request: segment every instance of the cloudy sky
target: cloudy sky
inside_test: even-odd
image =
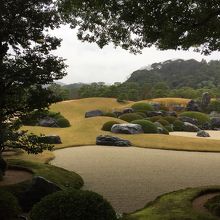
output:
[[[131,54],[127,51],[123,50],[119,48],[115,49],[112,45],[107,46],[101,50],[96,44],[83,43],[78,40],[77,41],[76,32],[70,28],[66,26],[58,30],[56,30],[54,34],[58,37],[63,39],[62,45],[55,53],[60,56],[66,59],[66,62],[69,66],[67,70],[68,75],[60,81],[68,84],[80,82],[86,83],[95,82],[105,82],[109,84],[116,82],[122,82],[126,80],[132,72],[144,66],[146,66],[155,62],[161,62],[170,59],[175,59],[179,58],[184,59],[195,59],[199,61],[204,58],[208,61],[212,59],[220,59],[220,53],[215,52],[208,56],[204,56],[198,53],[190,51],[173,51],[175,50],[160,51],[155,48],[148,48],[144,49],[142,54],[136,55]]]

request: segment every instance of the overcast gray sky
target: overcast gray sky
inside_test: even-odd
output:
[[[192,51],[178,51],[172,50],[160,51],[155,48],[148,48],[144,49],[142,54],[138,55],[134,55],[126,51],[119,48],[115,49],[112,45],[107,46],[101,49],[95,44],[83,43],[77,39],[76,35],[76,31],[70,29],[69,27],[65,26],[60,29],[55,31],[56,36],[63,39],[62,46],[54,53],[66,59],[66,62],[69,67],[67,68],[68,75],[60,81],[68,84],[80,82],[86,83],[97,82],[105,82],[109,84],[115,82],[121,82],[125,81],[128,76],[134,71],[144,66],[157,62],[162,62],[169,59],[175,59],[179,58],[184,59],[195,59],[199,61],[204,58],[208,61],[212,59],[220,59],[220,52],[215,52],[208,56],[204,56],[199,53],[196,53]]]

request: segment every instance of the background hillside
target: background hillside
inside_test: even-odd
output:
[[[120,101],[127,100],[136,101],[145,99],[169,97],[175,97],[193,99],[199,98],[205,92],[209,92],[213,98],[220,98],[220,61],[211,61],[207,63],[204,59],[200,62],[192,59],[188,60],[176,59],[178,60],[168,60],[164,62],[153,64],[133,72],[127,80],[123,83],[116,82],[112,85],[107,85],[103,82],[84,84],[80,83],[61,86],[62,85],[52,85],[51,88],[61,98],[58,100],[63,100],[94,97],[99,97],[116,98]]]
[[[147,83],[156,84],[159,82],[165,82],[171,89],[184,87],[199,88],[206,86],[211,87],[220,85],[220,61],[212,61],[208,62],[204,61],[199,62],[195,60],[191,59],[192,60],[185,60],[179,59],[177,60],[169,60],[162,63],[155,63],[142,69],[133,72],[129,78],[126,82],[136,82],[139,84]]]

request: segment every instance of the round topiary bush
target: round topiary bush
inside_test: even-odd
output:
[[[136,113],[128,113],[121,115],[119,118],[122,120],[129,122],[136,120],[142,119],[144,118],[140,115]]]
[[[169,131],[164,127],[166,126],[164,126],[158,122],[154,122],[154,123],[158,130],[158,133],[163,134],[169,135]]]
[[[150,121],[155,122],[161,119],[163,119],[163,117],[159,115],[157,116],[150,117]]]
[[[211,102],[208,107],[209,112],[216,111],[216,112],[220,112],[220,101],[218,100],[215,100],[211,101]]]
[[[20,212],[21,211],[19,206],[18,203],[17,199],[10,193],[6,191],[0,190],[0,219],[3,220],[14,220]]]
[[[116,114],[115,114],[111,112],[107,112],[103,114],[105,115],[103,116],[110,117],[116,118],[117,117]]]
[[[137,124],[141,125],[144,132],[145,133],[158,133],[158,130],[156,125],[150,121],[146,120],[142,119],[144,120],[135,120],[130,123]]]
[[[3,175],[4,175],[6,170],[7,170],[7,163],[0,155],[0,170],[2,174]]]
[[[116,220],[116,214],[114,210],[110,204],[101,196],[96,193],[88,191],[74,190],[69,191],[61,191],[52,194],[44,198],[32,208],[30,215],[32,220],[61,220],[59,219],[66,220]]]
[[[142,102],[138,102],[140,103],[136,103],[131,106],[132,109],[136,112],[140,112],[153,111],[154,109],[152,105],[148,103]]]
[[[184,131],[184,123],[181,121],[177,119],[177,120],[174,121],[173,126],[173,130],[176,131]]]
[[[177,118],[173,116],[167,116],[163,118],[171,124],[175,123],[174,122]]]
[[[143,112],[135,112],[144,118],[146,118],[146,114]]]
[[[105,131],[111,131],[112,126],[115,124],[121,124],[119,122],[113,121],[109,121],[105,123],[104,123],[102,127],[102,130]]]
[[[196,119],[198,120],[199,125],[204,125],[202,124],[208,123],[210,122],[210,118],[207,114],[199,112],[187,111],[189,112],[184,112],[179,115],[180,116],[184,116]]]
[[[169,122],[162,118],[163,119],[160,119],[156,122],[158,122],[162,125],[165,126],[169,125]]]
[[[210,199],[206,202],[204,206],[213,214],[217,216],[220,216],[220,195],[218,195]]]
[[[57,125],[62,128],[69,127],[70,127],[70,122],[65,118],[61,117],[57,119],[56,118]]]

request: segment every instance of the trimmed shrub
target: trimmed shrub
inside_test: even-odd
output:
[[[214,100],[213,102],[212,100],[208,107],[209,112],[216,111],[216,112],[220,112],[220,101],[218,100]]]
[[[161,119],[163,119],[163,117],[159,115],[160,116],[155,116],[148,118],[151,120],[149,121],[155,122]]]
[[[145,133],[158,133],[158,131],[157,126],[153,123],[147,120],[141,119],[143,120],[135,120],[130,123],[137,124],[141,125],[144,132]]]
[[[184,116],[192,118],[197,119],[199,123],[199,125],[204,125],[202,124],[208,123],[210,122],[210,118],[207,114],[199,112],[187,111],[189,112],[184,112],[179,115],[180,116]]]
[[[136,113],[127,113],[122,115],[118,118],[127,122],[130,122],[136,120],[143,119],[143,117]]]
[[[152,105],[148,103],[140,102],[141,103],[136,103],[131,106],[132,109],[136,112],[140,112],[153,111],[154,109]]]
[[[167,116],[163,118],[171,124],[175,123],[174,122],[177,118],[173,116]]]
[[[30,215],[32,220],[78,220],[82,219],[89,220],[116,220],[116,214],[114,210],[110,204],[101,196],[96,193],[88,191],[74,190],[69,191],[61,191],[50,195],[42,199],[39,203],[35,205],[31,211]]]
[[[165,125],[167,126],[163,126],[170,132],[171,132],[175,131],[173,130],[173,126],[169,125]]]
[[[57,125],[62,128],[69,127],[70,127],[70,123],[66,118],[62,117],[61,117],[57,119],[56,118]]]
[[[106,112],[106,114],[105,112],[103,116],[116,118],[117,117],[116,114],[115,114],[111,112]]]
[[[102,130],[105,131],[111,131],[112,126],[115,124],[121,124],[119,122],[113,121],[109,121],[105,123],[104,123],[102,127]]]
[[[184,123],[181,121],[177,119],[178,120],[174,121],[173,126],[173,130],[176,131],[184,131]]]
[[[158,133],[163,134],[169,135],[169,131],[161,124],[158,122],[156,122],[154,123],[158,130]]]
[[[165,126],[169,125],[169,122],[162,118],[163,119],[158,120],[157,123],[158,121],[161,125]]]
[[[6,191],[0,190],[0,219],[3,220],[14,220],[16,217],[20,212],[21,211],[19,206],[18,203],[17,199],[10,193]]]
[[[7,170],[7,163],[0,155],[0,170],[2,174],[3,175],[4,175],[6,170]]]
[[[204,206],[213,214],[217,216],[220,216],[220,195],[218,195],[210,199],[206,202]]]
[[[146,118],[146,114],[143,112],[135,112],[144,118]]]

